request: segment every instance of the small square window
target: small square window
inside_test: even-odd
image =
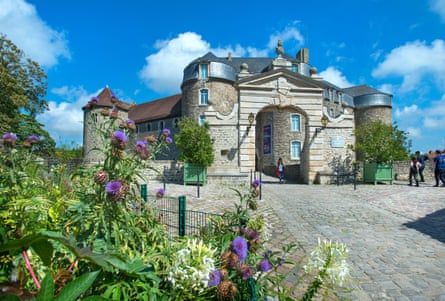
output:
[[[199,124],[200,126],[204,126],[206,120],[205,115],[199,115]]]

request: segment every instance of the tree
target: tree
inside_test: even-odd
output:
[[[211,137],[209,131],[209,126],[206,122],[202,127],[195,121],[185,116],[178,124],[179,129],[179,133],[175,135],[175,142],[180,152],[179,159],[187,162],[205,167],[209,167],[214,161],[214,152],[213,145],[214,141]]]
[[[42,98],[46,95],[47,84],[46,80],[48,78],[37,62],[25,57],[24,52],[17,47],[14,43],[7,39],[5,35],[0,34],[0,133],[14,132],[20,140],[25,140],[29,134],[38,135],[43,136],[44,140],[48,142],[47,146],[55,145],[54,141],[43,128],[43,125],[36,121],[36,116],[48,110],[48,102]],[[35,132],[30,134],[28,125],[31,125]]]
[[[358,159],[377,163],[388,162],[396,160],[405,160],[409,158],[409,150],[411,146],[411,141],[407,139],[407,134],[403,131],[398,129],[397,124],[390,125],[386,124],[381,121],[373,121],[360,126],[355,130],[356,142],[355,147],[351,147],[357,152]]]

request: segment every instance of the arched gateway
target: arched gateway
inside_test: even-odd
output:
[[[254,169],[273,175],[276,162],[281,156],[286,166],[286,177],[296,182],[312,184],[321,180],[320,175],[331,174],[336,170],[351,170],[351,164],[355,156],[347,146],[354,144],[353,130],[363,122],[379,119],[391,124],[392,96],[367,86],[360,86],[343,89],[325,81],[317,75],[316,69],[309,65],[309,49],[301,49],[294,58],[284,53],[283,47],[277,47],[277,58],[233,58],[230,53],[227,57],[216,57],[212,52],[194,60],[185,68],[181,90],[181,94],[131,107],[128,111],[128,117],[136,122],[139,137],[161,130],[161,126],[171,127],[183,116],[189,116],[200,122],[207,122],[210,127],[210,132],[215,141],[215,162],[208,170],[207,177],[208,181],[231,181],[248,177]],[[169,159],[175,159],[177,152],[173,151]],[[101,102],[106,105],[106,96]]]

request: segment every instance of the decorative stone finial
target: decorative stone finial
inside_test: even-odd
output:
[[[282,39],[278,40],[276,49],[276,53],[278,57],[281,57],[284,53],[284,48],[282,46],[282,40],[280,40]]]

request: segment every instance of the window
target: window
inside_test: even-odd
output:
[[[164,121],[159,121],[159,130],[163,130],[164,128]]]
[[[147,127],[147,131],[151,131],[151,123],[147,123],[146,125]]]
[[[298,114],[291,114],[291,131],[301,131],[300,122],[300,115]]]
[[[335,112],[334,108],[330,108],[329,112],[329,116],[332,118],[335,118]]]
[[[301,142],[299,141],[291,141],[291,159],[294,160],[299,160],[301,156]]]
[[[178,128],[179,119],[177,117],[174,121],[174,127],[177,128]]]
[[[199,115],[199,124],[200,126],[204,126],[206,119],[205,120],[205,115]]]
[[[209,65],[207,64],[201,64],[200,67],[199,74],[199,78],[202,79],[208,79],[209,75]]]
[[[201,89],[200,92],[200,99],[199,104],[202,105],[208,105],[208,93],[209,93],[208,89]]]
[[[291,69],[293,72],[298,73],[298,65],[296,64],[292,64]]]

